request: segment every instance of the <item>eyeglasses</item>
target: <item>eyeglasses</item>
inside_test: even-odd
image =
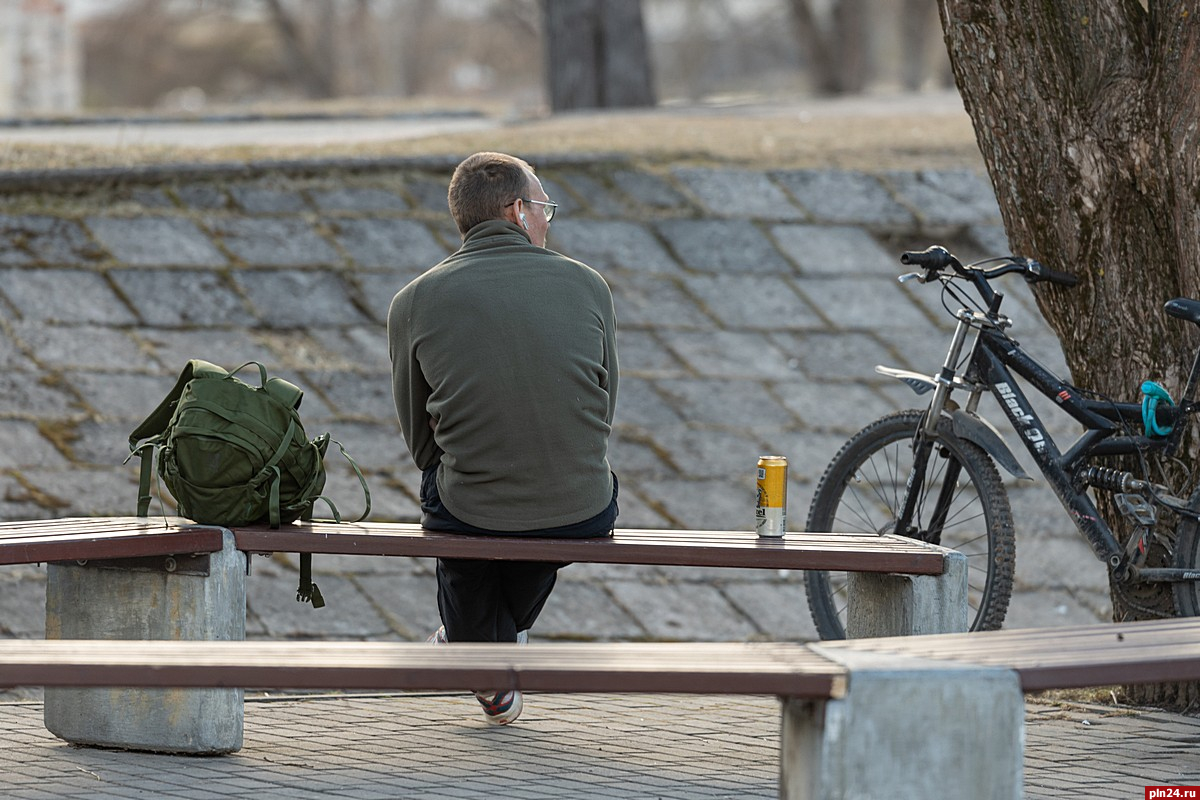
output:
[[[524,202],[543,206],[543,211],[547,222],[551,221],[555,215],[558,205],[557,203],[544,201],[538,201],[525,198],[517,198],[504,206],[507,207],[512,205],[520,199]]]

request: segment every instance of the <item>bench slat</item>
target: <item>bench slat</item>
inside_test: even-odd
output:
[[[843,697],[846,687],[846,669],[797,644],[761,643],[664,644],[660,643],[587,643],[515,645],[458,643],[434,647],[417,643],[350,642],[226,642],[91,640],[14,640],[0,650],[0,686],[119,686],[409,690],[516,689],[555,692],[602,692],[762,694],[811,698]]]
[[[130,558],[216,552],[221,550],[224,530],[218,527],[197,525],[177,518],[78,518],[48,521],[0,523],[0,565],[65,561]]]
[[[1076,627],[984,632],[822,643],[821,647],[831,653],[841,650],[882,653],[1006,667],[1017,671],[1024,691],[1200,680],[1200,618],[1181,618]]]
[[[809,570],[845,570],[851,553],[854,571],[938,575],[945,571],[944,555],[929,545],[900,537],[867,535],[790,533],[782,539],[764,539],[743,531],[681,531],[617,529],[611,537],[580,539],[521,537],[519,548],[511,545],[512,539],[501,536],[474,536],[423,530],[420,526],[400,523],[316,523],[290,525],[274,530],[261,525],[233,529],[239,549],[249,552],[282,552],[461,558],[493,560],[533,560],[678,566],[766,568]]]

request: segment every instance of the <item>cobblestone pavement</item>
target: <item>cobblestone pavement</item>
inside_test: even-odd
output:
[[[307,800],[311,798],[546,798],[556,800],[604,798],[774,798],[778,796],[778,702],[773,698],[654,696],[530,695],[522,720],[507,729],[487,726],[472,698],[462,695],[395,695],[264,699],[248,701],[244,750],[226,757],[187,757],[98,750],[68,746],[44,731],[40,702],[0,704],[0,788],[7,799],[155,797],[163,800],[253,796],[261,800]],[[1117,710],[1093,705],[1050,705],[1028,702],[1024,795],[1031,800],[1069,797],[1141,800],[1146,785],[1200,785],[1200,719],[1150,711]]]

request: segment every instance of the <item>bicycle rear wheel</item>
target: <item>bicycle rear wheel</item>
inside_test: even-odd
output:
[[[1012,516],[1007,494],[993,462],[981,448],[954,435],[946,418],[938,423],[935,445],[929,459],[913,523],[919,537],[966,554],[968,565],[970,630],[999,629],[1004,619],[1011,594],[1015,549]],[[851,438],[830,463],[819,483],[808,516],[807,531],[893,534],[914,459],[912,442],[924,412],[911,410],[884,416]],[[846,573],[811,571],[804,575],[810,610],[821,639],[844,639],[848,593]],[[929,531],[939,496],[951,500],[939,536]]]
[[[1176,568],[1200,571],[1200,524],[1194,518],[1182,516],[1176,530],[1177,535],[1174,547],[1173,566]],[[1181,581],[1172,584],[1177,616],[1200,616],[1200,581]],[[1200,509],[1200,491],[1196,491],[1189,500],[1189,508],[1193,510]]]

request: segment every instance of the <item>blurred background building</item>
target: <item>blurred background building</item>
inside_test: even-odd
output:
[[[760,101],[774,97],[922,89],[950,84],[934,0],[0,0],[0,115],[143,110],[193,113],[218,108],[354,100],[390,104],[437,100],[523,113],[574,108]]]
[[[10,116],[31,113],[69,114],[79,110],[81,93],[80,51],[66,0],[0,0],[0,115]]]

